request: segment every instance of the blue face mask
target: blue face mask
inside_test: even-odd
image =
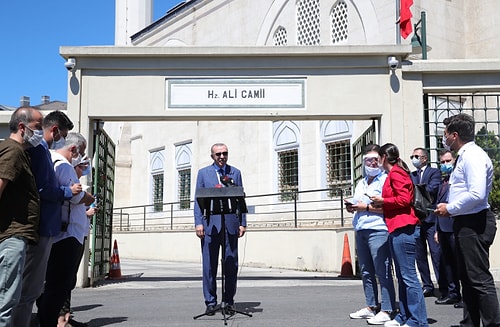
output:
[[[445,164],[441,164],[440,167],[441,172],[445,174],[451,174],[451,173],[453,169],[453,164],[451,163],[447,163]]]

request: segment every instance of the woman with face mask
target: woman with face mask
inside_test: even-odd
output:
[[[389,242],[398,282],[399,304],[399,313],[390,321],[386,322],[383,326],[428,326],[425,302],[420,283],[416,271],[415,263],[416,257],[416,246],[417,240],[420,236],[420,223],[412,206],[414,188],[408,167],[404,161],[400,159],[398,148],[394,144],[388,143],[379,148],[379,164],[388,174],[382,189],[382,194],[370,197],[374,206],[382,208],[389,233]]]
[[[383,217],[382,209],[373,207],[369,196],[380,195],[387,175],[378,165],[378,145],[373,144],[366,146],[363,161],[365,176],[357,185],[351,202],[346,201],[347,212],[354,213],[353,224],[356,235],[356,246],[363,284],[366,306],[357,311],[350,314],[351,319],[367,319],[368,324],[383,325],[386,321],[390,321],[392,313],[395,312],[395,291],[391,272],[392,262],[388,239],[388,230]],[[377,278],[380,284],[380,297],[379,299]]]

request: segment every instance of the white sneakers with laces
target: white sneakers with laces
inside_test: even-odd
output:
[[[375,312],[368,307],[365,307],[349,315],[351,319],[366,319],[375,317]]]
[[[401,324],[395,319],[385,322],[384,327],[410,327],[406,324]]]
[[[391,317],[390,316],[387,312],[383,311],[379,311],[374,317],[368,319],[367,322],[370,325],[384,325],[386,322],[391,321]]]

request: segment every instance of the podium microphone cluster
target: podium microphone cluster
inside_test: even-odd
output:
[[[226,175],[225,175],[221,177],[221,183],[226,187],[235,186],[234,180],[228,176]]]

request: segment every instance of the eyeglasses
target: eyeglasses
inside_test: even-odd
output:
[[[425,158],[425,156],[421,155],[412,155],[411,154],[410,159],[417,158],[415,159]]]
[[[227,155],[228,157],[228,152],[226,151],[224,152],[214,153],[215,156],[219,157],[223,155],[226,157]]]
[[[447,159],[445,160],[441,160],[440,163],[442,164],[446,163],[450,163],[453,159]]]
[[[378,158],[376,157],[372,157],[370,158],[365,158],[364,161],[368,163],[378,162]]]

